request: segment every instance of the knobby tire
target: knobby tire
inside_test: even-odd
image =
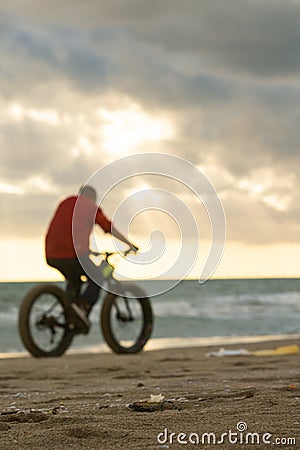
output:
[[[60,304],[64,313],[66,324],[68,323],[68,316],[69,314],[66,305],[66,293],[56,285],[47,284],[43,284],[37,286],[28,292],[21,305],[19,313],[19,322],[18,322],[20,337],[26,349],[35,357],[54,357],[61,356],[71,344],[74,334],[67,328],[64,330],[62,338],[55,348],[50,351],[42,349],[36,341],[33,338],[30,321],[30,318],[34,304],[42,295],[49,295]]]
[[[112,319],[114,312],[114,306],[118,299],[123,297],[113,293],[108,292],[103,301],[100,320],[103,337],[108,345],[115,353],[122,354],[131,354],[140,352],[143,348],[151,336],[153,325],[153,315],[150,301],[149,300],[143,290],[137,286],[132,284],[126,284],[126,292],[133,294],[131,297],[135,297],[137,302],[139,302],[141,309],[143,318],[143,322],[141,331],[134,343],[130,346],[123,345],[115,334],[112,323]],[[126,296],[130,304],[130,296]]]

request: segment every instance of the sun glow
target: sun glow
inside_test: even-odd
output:
[[[102,147],[107,151],[114,154],[122,153],[137,147],[144,142],[154,142],[171,139],[174,135],[174,130],[170,123],[163,117],[155,117],[142,111],[137,105],[131,105],[128,109],[116,110],[101,109],[97,111],[102,121],[101,131],[102,143]]]
[[[139,193],[143,191],[147,191],[152,188],[151,187],[148,183],[144,182],[143,182],[132,188],[128,190],[128,195],[133,195],[137,193]]]
[[[1,182],[0,185],[0,193],[9,194],[18,194],[20,195],[24,193],[21,187],[12,184]]]
[[[249,178],[244,178],[239,181],[238,186],[241,190],[246,191],[252,198],[260,200],[267,206],[279,211],[284,211],[288,208],[291,199],[289,191],[293,190],[295,181],[293,175],[277,172],[268,168],[263,168],[255,174],[251,174]]]
[[[12,103],[7,110],[8,115],[14,119],[12,120],[19,121],[23,120],[26,118],[36,122],[41,122],[50,125],[54,126],[60,124],[60,118],[58,114],[55,110],[49,109],[42,109],[44,110],[33,108],[25,108],[20,104],[16,103]]]

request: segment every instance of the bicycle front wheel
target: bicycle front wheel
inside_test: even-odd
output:
[[[35,357],[50,357],[62,355],[70,345],[74,335],[68,326],[68,312],[66,307],[65,292],[57,286],[49,284],[45,284],[37,286],[30,291],[24,299],[19,312],[19,331],[21,339],[26,349]]]
[[[124,294],[123,296],[112,293],[108,293],[104,299],[102,308],[100,321],[104,338],[109,347],[116,353],[136,353],[142,350],[150,337],[152,332],[153,322],[153,316],[150,302],[145,293],[137,286],[130,284],[126,284],[124,288]]]

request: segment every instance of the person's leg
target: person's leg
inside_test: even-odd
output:
[[[98,298],[100,290],[101,289],[99,285],[95,283],[91,280],[88,280],[87,284],[86,282],[86,287],[84,288],[82,293],[81,293],[80,297],[89,303],[91,307],[95,304]]]
[[[98,266],[93,263],[88,256],[79,258],[84,269],[85,275],[88,279],[84,286],[82,291],[80,295],[80,298],[88,311],[88,313],[96,302],[98,298],[104,278]]]
[[[65,278],[67,282],[67,292],[70,293],[70,296],[76,298],[79,296],[82,283],[81,277],[84,275],[84,271],[76,258],[67,258],[63,259],[48,259],[47,261],[48,265],[55,268],[60,271]]]
[[[68,258],[64,259],[47,260],[47,263],[52,267],[57,269],[63,274],[67,281],[67,291],[70,295],[70,306],[75,314],[77,318],[77,324],[79,331],[85,334],[87,333],[91,325],[91,324],[87,317],[88,313],[92,309],[88,306],[86,309],[81,302],[80,289],[82,282],[81,278],[84,272],[77,258]]]
[[[67,281],[67,290],[78,303],[82,305],[87,313],[88,314],[98,298],[102,283],[104,279],[102,274],[98,267],[91,260],[88,255],[80,257],[80,263],[77,258],[48,260],[47,263],[51,266],[59,270],[63,274]],[[81,293],[80,291],[82,284],[81,276],[86,276],[88,280],[84,285]]]

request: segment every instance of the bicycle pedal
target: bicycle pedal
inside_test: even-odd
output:
[[[91,323],[85,313],[78,304],[74,303],[71,303],[71,309],[73,313],[73,315],[75,319],[75,323],[70,323],[70,327],[72,328],[72,324],[74,327],[74,331],[79,333],[77,334],[86,334],[90,331]]]
[[[89,327],[88,328],[81,323],[75,322],[69,323],[68,328],[70,332],[71,332],[75,335],[83,334],[85,335],[89,333],[91,326]]]

